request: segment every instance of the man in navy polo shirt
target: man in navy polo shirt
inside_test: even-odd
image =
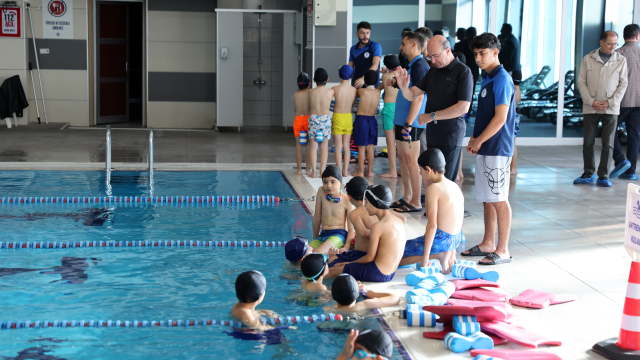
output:
[[[379,72],[382,50],[380,44],[370,40],[371,30],[371,26],[368,22],[364,21],[357,24],[357,35],[359,40],[358,44],[352,46],[349,53],[349,65],[354,68],[353,81],[354,87],[359,88],[364,86],[364,74],[369,70],[374,70]]]
[[[400,212],[422,212],[421,198],[421,176],[417,160],[420,154],[420,137],[426,126],[418,124],[418,115],[424,112],[426,101],[426,95],[415,96],[411,101],[406,99],[400,90],[397,95],[394,119],[394,130],[404,191],[404,197],[390,206]],[[429,70],[429,66],[421,53],[425,43],[425,37],[415,32],[406,32],[400,48],[409,61],[408,70],[401,68],[395,72],[400,88],[411,88],[423,78]]]
[[[510,232],[512,214],[508,198],[510,179],[510,165],[513,153],[515,126],[515,88],[511,77],[499,62],[500,42],[492,33],[484,33],[472,39],[470,46],[479,68],[486,71],[487,75],[483,81],[478,100],[478,109],[473,134],[466,149],[470,153],[476,155],[476,176],[475,180],[476,200],[484,204],[484,213],[485,233],[482,243],[462,253],[463,256],[485,256],[478,264],[485,265],[493,265],[510,262],[512,259],[507,248]],[[496,222],[498,233],[498,246],[495,245]]]

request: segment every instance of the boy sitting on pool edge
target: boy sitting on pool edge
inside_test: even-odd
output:
[[[464,197],[457,184],[444,177],[445,165],[445,159],[441,151],[436,148],[430,148],[422,153],[418,159],[421,175],[427,183],[431,183],[426,189],[425,195],[428,220],[424,236],[407,241],[400,265],[407,265],[420,262],[422,267],[428,266],[429,259],[438,259],[442,266],[443,274],[448,274],[456,261],[455,250],[464,239],[462,231],[462,224],[464,216]]]
[[[309,243],[309,246],[315,249],[315,252],[326,254],[332,247],[349,249],[351,243],[346,239],[352,239],[355,234],[352,223],[348,220],[350,214],[354,207],[348,200],[347,196],[342,194],[341,184],[342,178],[342,171],[335,165],[328,165],[322,174],[322,178],[323,186],[319,187],[316,198],[315,213],[313,219],[313,230],[314,240]]]
[[[327,278],[331,278],[343,273],[352,275],[357,281],[386,282],[392,279],[403,255],[406,241],[406,231],[403,220],[391,214],[390,207],[393,197],[389,188],[384,185],[376,185],[369,190],[365,191],[365,206],[369,214],[377,216],[380,221],[372,225],[370,233],[370,244],[367,254],[354,262],[337,264],[330,269]]]
[[[279,316],[270,310],[256,310],[255,308],[263,301],[266,291],[266,280],[263,274],[255,270],[251,270],[240,274],[237,278],[235,283],[236,295],[239,301],[231,308],[231,314],[240,320],[246,326],[254,329],[265,330],[273,329],[273,327],[268,325],[264,325],[259,321],[260,316],[276,317]]]

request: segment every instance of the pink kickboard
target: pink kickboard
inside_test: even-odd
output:
[[[469,300],[473,300],[489,302],[505,302],[509,301],[509,295],[485,289],[479,288],[473,288],[475,289],[463,290],[459,290],[455,291],[451,297],[460,299]]]
[[[525,347],[535,349],[539,345],[543,344],[560,346],[563,343],[559,340],[554,340],[538,334],[534,333],[504,322],[497,322],[493,321],[491,322],[481,322],[481,328],[483,332],[492,333],[505,338],[512,342]]]
[[[568,294],[552,294],[530,289],[525,291],[518,296],[509,300],[512,304],[524,307],[541,309],[551,305],[553,305],[573,301],[577,299],[576,295]]]
[[[479,355],[485,355],[502,359],[507,360],[561,360],[561,357],[555,354],[549,352],[539,351],[510,350],[498,350],[480,349],[478,350],[471,350],[471,356],[475,357]]]
[[[454,330],[451,324],[445,324],[443,330],[436,332],[423,332],[423,337],[433,339],[444,340],[445,336],[449,333],[454,331]],[[508,340],[493,334],[487,332],[487,335],[493,339],[494,345],[500,345],[504,344],[508,342]]]
[[[508,315],[506,310],[495,306],[481,306],[477,307],[444,305],[445,306],[424,306],[423,309],[439,316],[440,317],[436,322],[443,323],[448,323],[452,322],[453,317],[457,315],[469,315],[476,316],[477,322],[486,321],[503,321],[507,319]]]
[[[500,285],[494,282],[484,280],[480,279],[474,280],[468,280],[459,279],[455,280],[450,280],[455,284],[456,290],[460,290],[472,288],[491,287],[500,288]]]

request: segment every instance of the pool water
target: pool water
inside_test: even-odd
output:
[[[301,291],[299,271],[286,264],[282,248],[105,248],[0,250],[0,321],[109,320],[137,321],[198,320],[233,320],[228,311],[236,301],[234,283],[238,274],[251,269],[261,271],[267,279],[267,290],[264,302],[257,308],[272,310],[283,316],[306,316],[323,314],[322,307],[331,301],[328,297]],[[281,202],[275,205],[236,205],[184,206],[77,204],[0,204],[1,241],[96,241],[101,240],[138,241],[200,240],[285,241],[296,235],[310,237],[312,230],[311,218],[300,202]],[[188,359],[220,358],[225,359],[299,358],[316,359],[335,358],[341,350],[348,328],[381,328],[376,319],[348,323],[302,324],[295,329],[285,329],[258,335],[229,327],[216,326],[180,328],[89,328],[0,330],[0,358],[13,359],[145,359],[149,358]],[[273,195],[295,199],[296,195],[280,172],[156,172],[153,191],[149,187],[143,172],[115,173],[110,189],[106,186],[102,172],[13,171],[0,173],[0,196],[107,196],[134,196],[147,195],[160,196]]]

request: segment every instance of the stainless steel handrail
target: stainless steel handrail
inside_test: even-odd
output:
[[[149,137],[149,154],[148,158],[149,168],[149,183],[153,185],[153,128],[150,128]]]
[[[112,168],[111,165],[111,129],[109,125],[107,125],[106,130],[107,128],[106,137],[106,173],[107,183],[110,183],[110,177]]]

